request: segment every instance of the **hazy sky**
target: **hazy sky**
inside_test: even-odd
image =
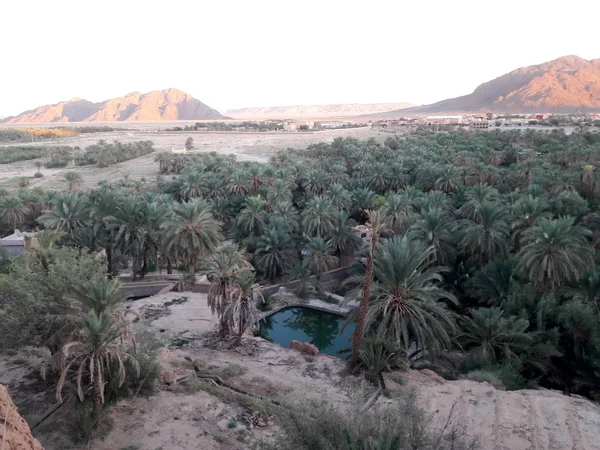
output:
[[[506,0],[498,2],[461,0],[393,1],[319,0],[315,1],[211,0],[78,1],[54,0],[0,0],[0,115],[11,115],[42,105],[78,96],[97,102],[136,91],[144,92],[171,87],[182,89],[216,109],[239,107],[302,104],[407,101],[420,104],[469,93],[479,84],[521,66],[544,62],[571,53],[587,59],[600,58],[598,35],[598,0]]]

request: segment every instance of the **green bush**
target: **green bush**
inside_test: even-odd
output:
[[[36,159],[44,157],[49,154],[67,152],[71,151],[71,148],[66,146],[56,146],[52,147],[42,146],[9,146],[0,148],[0,164],[9,164],[15,162]]]
[[[147,155],[154,152],[153,141],[141,141],[130,143],[123,143],[116,141],[110,144],[102,140],[95,144],[86,147],[84,154],[76,159],[76,165],[87,165],[94,164],[100,167],[105,167],[125,161]]]

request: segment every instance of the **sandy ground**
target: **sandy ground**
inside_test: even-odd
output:
[[[277,346],[259,338],[246,338],[241,347],[234,347],[218,338],[214,330],[216,323],[207,306],[205,294],[170,293],[129,302],[127,306],[140,314],[144,323],[160,332],[171,345],[162,351],[160,359],[164,369],[163,379],[169,380],[156,395],[123,400],[111,408],[108,415],[113,427],[108,433],[95,439],[89,446],[69,446],[60,430],[60,415],[34,431],[46,449],[87,448],[106,450],[121,449],[171,449],[244,450],[277,432],[277,417],[272,422],[263,417],[263,426],[250,427],[247,416],[261,413],[258,405],[241,402],[239,398],[187,384],[183,379],[194,374],[193,366],[200,367],[200,371],[225,377],[230,385],[259,397],[282,399],[316,398],[343,407],[351,401],[349,394],[365,386],[360,376],[346,376],[344,361],[327,355],[310,356]],[[466,380],[446,381],[429,370],[409,371],[386,374],[386,383],[392,394],[391,398],[379,398],[381,404],[394,402],[394,392],[415,388],[421,406],[432,415],[431,424],[442,424],[454,405],[468,435],[479,440],[478,448],[488,450],[600,450],[600,407],[588,400],[547,390],[500,391],[488,384]],[[55,406],[53,384],[43,385],[36,375],[45,352],[29,348],[24,355],[0,358],[0,383],[5,384],[23,416],[33,425]],[[172,345],[175,338],[185,339],[184,345]],[[398,377],[404,380],[397,385]]]
[[[212,330],[217,323],[217,319],[212,314],[207,304],[206,295],[188,292],[181,293],[170,292],[165,294],[127,302],[128,307],[139,314],[143,319],[148,321],[154,328],[164,330],[171,334],[180,336],[189,333],[193,335],[207,331]],[[176,302],[168,307],[164,304],[169,302]]]
[[[85,147],[95,143],[99,140],[130,142],[145,140],[153,140],[157,151],[169,151],[173,148],[183,148],[186,139],[191,136],[194,140],[195,148],[192,152],[216,152],[226,154],[234,154],[238,159],[265,162],[280,150],[290,149],[303,149],[312,144],[323,142],[330,142],[337,137],[351,137],[359,139],[375,138],[382,141],[389,136],[389,132],[367,128],[335,130],[311,133],[243,133],[167,132],[151,129],[124,130],[107,133],[84,134],[79,136],[33,143],[33,145],[63,145]],[[98,182],[105,180],[112,181],[118,180],[128,175],[131,180],[145,178],[152,182],[158,174],[158,166],[152,154],[105,168],[99,168],[92,166],[69,167],[61,169],[42,169],[45,178],[32,180],[30,186],[39,186],[54,189],[64,189],[66,185],[62,178],[65,172],[76,169],[83,178],[82,188],[88,188],[96,186]],[[0,182],[18,177],[32,177],[37,170],[34,165],[35,159],[9,164],[0,165]],[[154,126],[166,127],[170,126],[163,123]],[[32,145],[26,142],[22,145]],[[0,148],[6,144],[0,144]]]

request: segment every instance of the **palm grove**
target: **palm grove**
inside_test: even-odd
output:
[[[208,274],[211,284],[208,301],[220,319],[222,335],[240,335],[257,324],[251,292],[255,279],[269,283],[313,276],[318,288],[323,273],[338,266],[341,257],[360,251],[344,284],[350,296],[361,298],[361,306],[352,317],[358,321],[351,363],[360,363],[375,345],[403,357],[392,364],[430,365],[451,378],[468,374],[498,378],[507,389],[541,385],[595,397],[600,357],[600,267],[596,266],[600,219],[597,209],[599,194],[595,181],[600,135],[582,131],[567,135],[562,132],[474,132],[423,133],[388,138],[383,145],[371,140],[338,139],[299,151],[279,152],[268,164],[236,161],[234,157],[212,153],[184,155],[157,154],[160,175],[154,183],[124,180],[82,192],[72,179],[67,193],[32,189],[3,194],[0,200],[0,218],[5,230],[42,228],[39,250],[2,262],[2,334],[14,337],[2,346],[47,345],[53,356],[49,366],[63,383],[72,376],[82,398],[89,395],[97,406],[104,402],[102,385],[107,376],[125,384],[128,371],[138,374],[133,331],[116,297],[117,285],[109,278],[126,267],[138,278],[155,269]],[[371,236],[365,250],[353,227],[365,223]],[[235,244],[220,245],[227,238]]]

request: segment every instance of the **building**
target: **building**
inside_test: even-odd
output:
[[[8,253],[8,254],[12,256],[20,254],[27,250],[30,250],[38,247],[38,243],[37,239],[34,234],[30,233],[23,233],[16,229],[13,234],[0,239],[0,247],[5,249]]]
[[[327,128],[338,128],[342,127],[345,123],[349,123],[350,122],[334,121],[327,121],[323,122],[319,122],[320,127]]]
[[[178,149],[172,148],[172,153],[175,154],[186,154],[187,152],[188,151],[184,148],[185,149]]]
[[[438,124],[457,125],[462,122],[462,116],[426,116],[426,123],[430,125],[433,124]]]
[[[298,126],[296,122],[285,122],[283,125],[284,132],[285,131],[297,131]]]
[[[474,121],[469,123],[469,128],[474,129],[488,129],[489,127],[489,122],[487,121]]]

